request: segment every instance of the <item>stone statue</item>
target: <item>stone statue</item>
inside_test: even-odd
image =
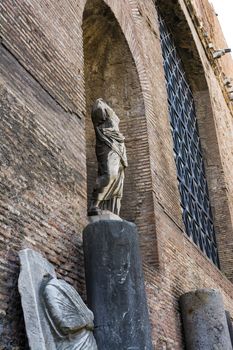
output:
[[[73,287],[63,280],[56,278],[56,274],[53,265],[48,262],[40,253],[30,249],[22,249],[19,253],[21,267],[18,284],[24,316],[25,324],[28,340],[30,350],[97,350],[97,346],[93,334],[93,314],[84,303],[79,295]]]
[[[91,114],[96,136],[96,153],[98,164],[98,174],[92,196],[91,204],[88,213],[90,215],[98,215],[103,210],[108,210],[118,215],[119,215],[121,202],[123,193],[124,173],[127,166],[126,148],[124,142],[124,137],[119,130],[119,119],[115,112],[107,104],[102,98],[96,100],[93,106]]]
[[[50,325],[52,331],[54,335],[57,346],[57,350],[97,350],[96,343],[92,332],[94,328],[93,320],[94,318],[93,314],[87,307],[79,295],[73,287],[66,282],[53,277],[49,274],[46,274],[43,279],[41,287],[41,297],[45,313]]]

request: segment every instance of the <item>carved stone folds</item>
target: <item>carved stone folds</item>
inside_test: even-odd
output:
[[[21,270],[18,283],[24,315],[26,328],[30,350],[97,350],[96,343],[92,333],[93,327],[93,315],[74,288],[66,282],[57,278],[53,266],[38,253],[30,249],[26,249],[19,252],[21,266]]]

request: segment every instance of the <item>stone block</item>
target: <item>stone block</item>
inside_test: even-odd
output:
[[[99,215],[89,216],[88,218],[90,223],[101,221],[112,220],[118,221],[122,221],[122,219],[117,215],[107,210],[102,210],[100,214]]]
[[[30,349],[37,350],[56,350],[55,342],[51,333],[49,324],[47,320],[44,316],[44,312],[40,300],[40,289],[43,276],[48,273],[54,277],[56,277],[55,271],[52,265],[39,253],[30,249],[25,249],[19,252],[20,261],[21,265],[21,269],[18,282],[18,286],[21,297],[21,302],[23,307],[26,330]]]

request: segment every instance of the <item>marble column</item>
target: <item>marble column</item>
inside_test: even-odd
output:
[[[219,291],[212,289],[202,289],[187,293],[181,296],[180,301],[186,348],[190,350],[211,350],[215,349],[222,350],[232,350],[232,347],[222,297]]]
[[[226,315],[228,326],[229,331],[230,335],[230,337],[232,345],[232,350],[233,348],[233,324],[230,313],[228,312],[230,311],[226,311]]]

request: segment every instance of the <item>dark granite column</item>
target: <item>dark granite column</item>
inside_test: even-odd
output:
[[[85,265],[88,305],[94,313],[95,319],[95,336],[99,350],[153,350],[151,341],[150,328],[140,255],[137,236],[137,230],[135,225],[126,221],[105,220],[93,223],[88,225],[85,229],[83,234]]]

